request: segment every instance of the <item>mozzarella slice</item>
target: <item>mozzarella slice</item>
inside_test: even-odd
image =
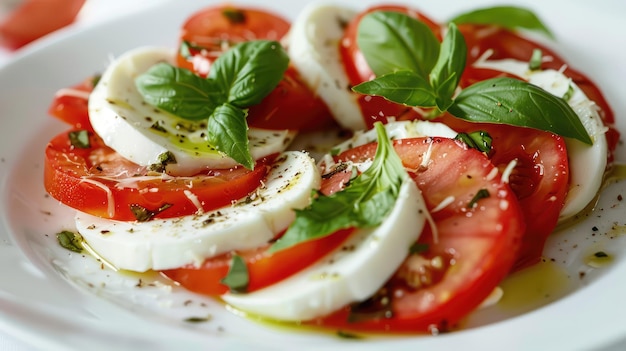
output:
[[[96,132],[107,145],[129,160],[142,166],[161,165],[165,164],[167,173],[174,175],[193,175],[205,169],[235,167],[238,163],[213,149],[206,140],[206,122],[195,122],[182,119],[155,108],[145,102],[135,86],[135,78],[160,61],[173,63],[175,53],[171,48],[143,47],[125,53],[108,66],[89,98],[89,112],[91,124]],[[253,158],[257,159],[270,154],[283,151],[293,139],[296,134],[287,130],[277,131],[264,130],[251,128],[249,132],[250,150]],[[175,163],[170,163],[171,156],[175,158]]]
[[[603,125],[602,120],[598,113],[596,104],[586,96],[579,87],[560,71],[550,70],[533,71],[529,69],[528,63],[510,59],[503,60],[480,60],[475,63],[476,67],[492,69],[516,75],[526,80],[530,83],[538,86],[558,97],[568,97],[568,103],[576,113],[593,141],[593,145],[589,146],[575,139],[566,138],[566,144],[569,158],[570,174],[570,187],[564,207],[560,213],[559,222],[574,216],[585,209],[594,199],[600,189],[607,164],[608,143],[604,135],[608,129]]]
[[[434,137],[455,138],[458,133],[443,123],[416,120],[414,121],[393,121],[385,124],[386,133],[390,139],[395,140],[419,137]],[[352,148],[373,142],[377,140],[377,136],[375,128],[367,131],[358,131],[354,133],[353,137],[338,145],[333,148],[333,153],[340,153]]]
[[[366,126],[357,100],[358,96],[350,90],[350,84],[343,67],[338,45],[342,39],[344,31],[344,25],[356,16],[356,11],[349,8],[327,4],[312,3],[304,8],[293,23],[288,36],[288,53],[292,63],[299,72],[302,78],[313,91],[317,93],[326,104],[338,123],[345,128],[353,130],[364,129]]]
[[[242,250],[254,248],[265,244],[292,222],[295,217],[293,209],[305,208],[310,202],[312,189],[318,189],[320,185],[320,175],[312,159],[306,153],[289,151],[280,155],[269,173],[265,184],[247,198],[243,199],[229,207],[207,213],[168,219],[156,219],[145,222],[124,222],[105,219],[78,212],[75,219],[77,229],[91,249],[115,268],[141,272],[152,269],[157,270],[176,268],[188,264],[200,264],[205,258],[232,250]]]
[[[307,320],[330,313],[350,303],[365,300],[374,294],[390,278],[407,256],[410,246],[417,240],[425,223],[427,210],[420,192],[412,179],[407,179],[402,185],[399,196],[394,207],[386,219],[379,227],[372,229],[360,229],[343,245],[323,258],[320,262],[278,283],[257,291],[245,294],[226,294],[222,296],[223,300],[235,308],[247,313],[271,319],[285,321],[298,321]]]

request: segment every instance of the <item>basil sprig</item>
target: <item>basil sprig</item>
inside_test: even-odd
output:
[[[345,189],[328,196],[319,196],[312,201],[311,205],[304,209],[296,211],[296,218],[284,235],[269,248],[273,252],[307,241],[321,238],[340,230],[354,227],[361,228],[369,228],[379,225],[393,208],[396,202],[401,185],[408,176],[399,157],[396,153],[383,125],[377,121],[375,128],[377,132],[378,144],[373,162],[369,168],[351,181]]]
[[[456,117],[475,122],[499,123],[538,129],[576,139],[591,145],[592,141],[579,118],[569,105],[561,98],[555,96],[542,89],[523,81],[509,78],[499,78],[486,80],[475,84],[463,90],[455,97],[466,63],[467,49],[464,38],[455,23],[450,23],[445,37],[442,43],[425,41],[423,49],[427,52],[439,52],[436,62],[425,75],[416,63],[411,67],[394,64],[384,69],[379,58],[401,56],[413,51],[412,47],[408,43],[428,36],[421,31],[431,31],[425,26],[409,24],[410,31],[400,27],[419,20],[400,13],[380,11],[365,15],[360,23],[357,38],[364,36],[368,38],[372,35],[365,26],[377,21],[385,25],[379,25],[380,35],[386,41],[384,46],[378,46],[374,40],[358,41],[359,47],[368,63],[375,62],[378,72],[388,72],[372,80],[353,87],[353,91],[364,94],[381,96],[388,100],[406,105],[433,108],[433,114],[437,115],[447,111]],[[421,67],[431,67],[430,57],[427,64]],[[401,39],[396,33],[404,33]],[[395,21],[400,17],[405,17],[400,21]]]
[[[551,32],[532,11],[527,9],[513,6],[495,6],[497,7],[482,8],[458,15],[453,18],[449,21],[458,24],[463,24],[467,23],[474,24],[495,25],[512,30],[519,29],[525,29],[539,32],[549,37],[554,37]]]
[[[207,121],[207,136],[209,144],[249,169],[254,168],[254,161],[250,154],[247,133],[247,108],[260,102],[277,86],[288,66],[289,60],[286,52],[277,41],[260,40],[241,43],[222,54],[213,64],[206,79],[198,76],[188,70],[165,63],[158,63],[136,79],[136,87],[147,103],[187,120],[198,121]]]

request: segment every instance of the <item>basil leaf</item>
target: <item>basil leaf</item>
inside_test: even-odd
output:
[[[216,108],[208,121],[208,140],[210,144],[215,146],[218,151],[222,152],[249,169],[254,169],[254,161],[249,151],[249,141],[247,135],[246,111],[238,108],[230,104],[226,103]]]
[[[275,88],[281,80],[288,66],[289,58],[287,54],[280,44],[275,41],[260,40],[241,43],[224,53],[212,64],[208,79],[216,81],[218,90],[226,93],[227,97],[226,101],[239,108],[245,108],[257,104]]]
[[[451,22],[447,33],[442,43],[439,56],[435,66],[430,74],[430,82],[436,93],[437,99],[436,98],[437,107],[442,111],[446,111],[448,107],[452,104],[452,100],[462,74],[465,68],[467,52],[467,48],[464,37],[455,24]]]
[[[368,169],[350,182],[346,188],[329,196],[321,196],[314,199],[310,206],[302,210],[296,210],[296,218],[284,235],[269,248],[271,253],[307,241],[327,236],[339,230],[353,227],[362,228],[374,227],[380,224],[392,209],[395,204],[402,183],[408,176],[398,155],[397,155],[382,123],[376,122],[375,126],[378,138],[378,144],[374,160]]]
[[[412,71],[426,79],[437,59],[440,45],[437,39],[428,26],[416,19],[397,12],[376,11],[364,16],[359,23],[357,38],[357,43],[372,71],[378,76],[400,70],[407,70]]]
[[[399,71],[386,74],[353,87],[352,90],[358,93],[372,95],[381,96],[390,101],[411,106],[418,106],[427,107],[436,105],[436,96],[429,82],[414,72],[410,71]]]
[[[187,69],[179,68],[166,63],[160,63],[151,67],[148,71],[136,78],[136,87],[147,103],[187,120],[203,120],[208,118],[225,97],[214,82],[202,78]]]
[[[532,11],[527,9],[513,6],[499,6],[495,7],[480,9],[461,14],[448,21],[458,24],[462,24],[467,23],[472,24],[495,25],[512,30],[520,28],[540,32],[551,38],[555,37],[551,32]]]
[[[237,255],[233,255],[230,268],[227,274],[220,282],[225,285],[229,287],[231,293],[246,293],[249,282],[249,275],[247,267],[245,261],[241,256]]]
[[[563,136],[577,139],[591,146],[592,141],[576,113],[572,109],[563,99],[557,97],[534,85],[512,78],[495,78],[476,83],[465,89],[458,96],[448,110],[452,115],[465,120],[476,122],[500,123],[533,128],[551,132]]]

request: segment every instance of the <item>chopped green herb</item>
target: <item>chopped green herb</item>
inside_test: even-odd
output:
[[[563,98],[563,100],[567,102],[568,101],[571,99],[575,91],[573,85],[570,84],[568,87],[568,89],[562,98]]]
[[[58,233],[57,232],[56,236],[59,243],[62,247],[66,249],[74,252],[81,253],[83,249],[82,244],[83,239],[80,234],[69,231],[62,231]]]
[[[474,131],[476,132],[464,133],[460,133],[454,138],[463,142],[469,147],[476,149],[484,153],[488,154],[491,150],[492,143],[493,139],[487,132],[483,131]]]
[[[480,199],[489,198],[490,196],[490,194],[487,189],[482,189],[477,192],[477,193],[468,204],[467,208],[474,208],[477,204],[477,203]]]
[[[244,12],[244,11],[237,9],[230,8],[222,11],[223,16],[232,24],[242,24],[246,22],[246,16]]]
[[[68,137],[72,146],[76,148],[85,149],[87,149],[91,147],[90,141],[89,138],[89,132],[86,130],[80,130],[78,131],[72,131],[68,133]]]
[[[597,251],[599,252],[594,253],[594,256],[598,258],[605,258],[609,257],[609,255],[602,251]]]
[[[221,283],[229,287],[230,291],[233,293],[246,293],[249,282],[249,278],[248,271],[245,261],[241,256],[237,255],[233,255],[230,268],[227,274],[221,281]]]
[[[190,317],[185,319],[184,321],[190,323],[202,323],[210,321],[212,318],[212,316],[210,315],[206,317]]]
[[[337,336],[341,338],[348,339],[361,339],[364,338],[360,335],[359,335],[341,330],[338,330],[337,332]]]
[[[543,54],[541,49],[534,49],[531,58],[529,62],[529,69],[532,70],[537,70],[541,69]]]
[[[165,203],[156,210],[150,210],[142,206],[135,204],[130,204],[130,209],[133,214],[137,220],[137,221],[142,222],[148,221],[152,219],[157,215],[167,209],[173,206],[171,205],[173,204]]]
[[[409,249],[409,254],[411,255],[423,253],[429,250],[429,246],[430,245],[421,243],[415,242]]]

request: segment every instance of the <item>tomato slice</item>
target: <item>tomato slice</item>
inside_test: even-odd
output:
[[[290,23],[277,14],[254,8],[235,7],[230,5],[223,5],[206,8],[192,15],[183,25],[180,41],[186,44],[187,52],[178,51],[177,66],[189,69],[203,77],[208,74],[212,62],[231,46],[244,41],[264,39],[279,40],[289,31]],[[259,105],[251,106],[248,112],[248,122],[250,126],[267,129],[285,129],[307,131],[317,130],[333,125],[333,118],[325,103],[315,94],[308,87],[302,80],[296,69],[290,66],[276,88]]]
[[[189,43],[190,55],[183,55],[180,51],[177,59],[178,65],[196,72],[201,75],[206,76],[211,63],[232,45],[246,41],[263,39],[272,40],[281,40],[290,28],[290,22],[277,14],[260,9],[249,7],[238,7],[230,5],[220,5],[208,7],[195,13],[186,20],[182,26],[180,41]]]
[[[340,53],[345,71],[349,79],[350,85],[357,85],[363,82],[373,79],[375,76],[366,61],[358,46],[357,41],[358,26],[363,16],[372,12],[379,11],[385,11],[400,12],[416,18],[425,23],[428,27],[432,29],[436,36],[440,37],[440,28],[438,24],[422,13],[406,6],[396,5],[380,5],[369,8],[358,14],[347,26],[340,44]],[[373,124],[378,121],[387,123],[387,117],[392,117],[399,118],[412,110],[408,107],[390,102],[381,97],[360,95],[358,101],[368,129],[372,128]]]
[[[249,126],[266,129],[286,129],[302,131],[314,131],[334,126],[334,119],[327,106],[320,97],[314,94],[303,81],[296,69],[290,66],[276,88],[258,104],[250,107],[247,118]]]
[[[72,23],[86,0],[24,0],[5,18],[0,23],[0,43],[12,49],[17,49],[45,35]]]
[[[111,149],[93,132],[88,132],[90,146],[86,148],[72,146],[69,135],[77,129],[57,135],[47,145],[45,154],[44,185],[47,192],[53,197],[68,206],[93,215],[119,220],[137,220],[130,205],[156,213],[153,218],[167,218],[193,214],[200,210],[208,211],[228,205],[233,201],[241,199],[257,188],[266,175],[271,164],[272,156],[258,161],[254,170],[250,171],[242,167],[211,170],[193,177],[172,177],[152,172],[125,159]]]
[[[48,109],[48,113],[62,121],[67,123],[78,129],[84,129],[93,130],[89,119],[88,106],[88,98],[95,85],[96,77],[91,77],[71,87],[57,91],[53,100]]]
[[[541,258],[546,239],[554,231],[569,188],[569,164],[566,146],[564,138],[551,133],[532,129],[503,125],[483,123],[469,123],[447,115],[439,120],[459,132],[471,132],[481,130],[487,132],[493,139],[490,160],[503,172],[510,162],[515,160],[516,164],[509,177],[509,183],[520,203],[527,225],[520,250],[513,271],[538,263]]]
[[[472,64],[488,50],[493,50],[493,54],[489,58],[495,60],[509,58],[522,61],[529,61],[535,49],[540,49],[544,57],[550,57],[548,61],[542,63],[542,68],[559,70],[564,69],[563,73],[567,76],[586,94],[588,98],[595,102],[598,108],[598,112],[604,123],[609,129],[606,136],[609,147],[609,162],[615,158],[613,154],[619,140],[619,133],[614,126],[615,120],[614,113],[598,86],[584,74],[570,67],[564,59],[553,50],[541,44],[525,38],[518,34],[502,28],[489,27],[482,25],[463,24],[458,27],[463,34],[467,44],[468,50],[467,67],[460,82],[462,87],[469,85],[479,80],[493,77],[496,73],[490,70],[472,68]]]
[[[272,253],[268,252],[269,244],[256,249],[239,252],[233,252],[207,259],[198,267],[192,265],[176,269],[160,272],[164,275],[191,291],[208,295],[220,295],[228,292],[228,287],[220,282],[227,275],[234,253],[240,256],[245,260],[248,271],[249,281],[247,292],[251,292],[276,283],[311,265],[323,257],[327,253],[341,245],[354,230],[348,229],[338,231],[328,236],[316,240],[306,241],[292,247]]]
[[[514,261],[524,230],[524,220],[513,190],[494,172],[494,166],[484,155],[453,140],[440,138],[420,138],[395,141],[394,145],[404,164],[420,189],[437,227],[437,240],[428,226],[418,241],[427,249],[423,253],[410,255],[377,296],[363,304],[349,306],[331,315],[311,322],[316,325],[355,331],[402,332],[425,332],[442,331],[455,325],[482,302],[508,273]],[[360,161],[373,157],[376,145],[368,144],[345,152],[338,156],[340,160]],[[477,200],[477,193],[485,196]]]

